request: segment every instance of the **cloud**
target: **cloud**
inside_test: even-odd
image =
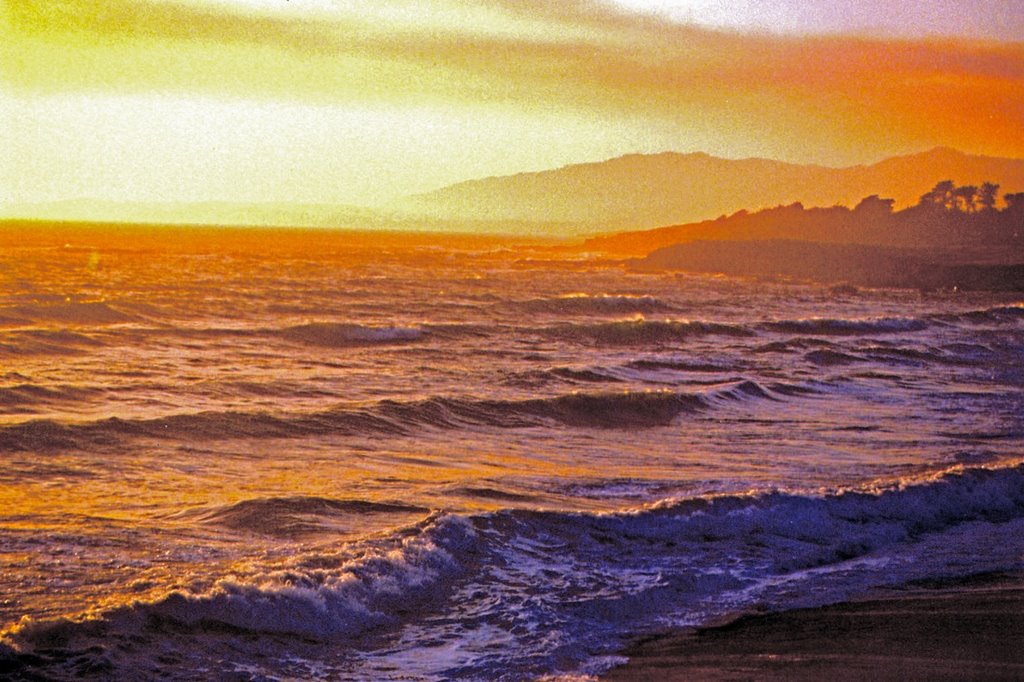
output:
[[[298,0],[275,12],[262,5],[141,0],[7,0],[2,58],[13,66],[3,77],[16,90],[50,93],[71,90],[132,93],[179,92],[226,98],[274,99],[326,103],[501,104],[521,110],[562,108],[623,117],[651,117],[693,126],[706,119],[719,119],[723,126],[758,134],[758,127],[788,139],[789,148],[820,130],[845,131],[845,143],[853,147],[874,135],[899,147],[938,143],[975,149],[1024,153],[1024,44],[980,41],[787,36],[719,31],[683,25],[593,0],[554,3],[538,0],[484,0],[477,2],[391,0],[334,2],[332,10],[302,11]]]
[[[959,0],[920,0],[897,3],[880,0],[846,0],[838,11],[836,3],[822,0],[729,0],[613,0],[617,5],[686,23],[723,29],[798,35],[853,35],[883,37],[921,38],[942,36],[1019,42],[1024,34],[1024,15],[1014,3],[1003,0],[974,0],[967,4]]]

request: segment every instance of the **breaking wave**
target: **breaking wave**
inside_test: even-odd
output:
[[[120,607],[83,621],[24,621],[6,633],[7,658],[28,667],[55,666],[117,651],[118,643],[138,636],[139,629],[194,637],[227,631],[294,637],[306,641],[367,643],[357,638],[410,624],[433,612],[445,612],[448,624],[503,633],[500,645],[469,651],[422,676],[429,679],[514,679],[590,668],[637,632],[671,623],[697,624],[755,604],[772,610],[837,601],[880,584],[1021,568],[1024,545],[1024,464],[1007,467],[954,469],[913,480],[898,480],[838,491],[734,494],[669,500],[638,510],[607,513],[507,510],[467,516],[434,516],[387,539],[364,543],[336,555],[315,553],[297,557],[286,565],[217,579],[201,591],[175,591],[157,600]],[[36,648],[51,653],[57,640],[64,644],[56,660],[34,656]]]
[[[762,323],[761,328],[768,331],[791,334],[836,336],[874,334],[891,334],[923,331],[932,324],[926,319],[894,317],[893,318],[859,319],[814,318],[799,320],[785,320]]]
[[[559,315],[616,315],[670,312],[676,310],[673,306],[651,295],[600,295],[573,294],[563,296],[533,299],[515,303],[515,307],[523,312]]]
[[[321,641],[355,637],[366,631],[395,625],[418,605],[444,596],[449,582],[465,570],[464,559],[478,538],[465,518],[450,516],[428,520],[407,531],[410,536],[389,541],[383,546],[334,557],[320,555],[307,566],[301,562],[260,573],[223,577],[201,593],[175,591],[156,601],[117,608],[92,621],[25,622],[8,635],[9,641],[24,647],[53,636],[55,630],[81,629],[85,633],[102,632],[105,637],[137,629],[140,615],[153,626],[165,623],[198,631],[232,629],[246,632],[285,635]]]
[[[748,337],[756,335],[754,331],[742,326],[700,321],[652,321],[641,319],[585,324],[566,323],[540,329],[542,335],[561,341],[589,344],[624,346],[638,346],[677,343],[691,338],[715,335],[737,337]]]

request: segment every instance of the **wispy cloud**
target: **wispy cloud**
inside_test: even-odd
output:
[[[957,82],[957,97],[991,99],[1016,94],[1024,76],[1024,44],[947,41],[788,37],[718,32],[637,15],[594,2],[547,3],[536,0],[490,0],[486,3],[424,2],[331,3],[332,12],[265,11],[272,3],[204,3],[107,0],[7,0],[6,54],[17,66],[5,74],[10,83],[27,88],[185,89],[248,96],[290,96],[328,100],[355,97],[452,96],[497,99],[541,97],[596,106],[671,106],[739,91],[851,98],[876,106],[882,97],[905,103],[900,93],[911,89],[942,90]],[[992,114],[1008,115],[1014,107],[1000,106]]]
[[[435,181],[460,178],[460,172],[509,172],[506,166],[473,165],[484,143],[493,158],[516,159],[519,168],[544,167],[553,158],[522,148],[524,129],[547,152],[557,141],[561,160],[588,160],[601,153],[635,151],[626,135],[643,135],[645,148],[701,149],[728,156],[749,154],[830,164],[873,160],[888,154],[943,144],[981,153],[1024,156],[1024,42],[773,34],[762,31],[729,31],[684,24],[676,17],[631,11],[625,4],[596,0],[378,0],[8,0],[1,5],[0,75],[8,95],[22,100],[85,96],[96,106],[79,116],[117,118],[128,105],[113,98],[234,102],[244,116],[246,101],[262,112],[267,103],[292,103],[331,135],[334,154],[346,153],[353,168],[377,167],[376,184],[395,182],[395,169],[414,163],[398,142],[380,139],[388,127],[372,122],[378,116],[394,116],[410,139],[438,135],[437,120],[460,120],[473,129],[473,147],[460,147],[468,136],[449,129],[416,153],[417,168],[431,165],[439,153],[460,158],[459,169],[436,167]],[[151,107],[123,140],[160,130],[166,117]],[[22,127],[36,136],[21,145],[50,144],[45,125],[26,120]],[[58,105],[37,101],[30,109],[33,120],[43,121]],[[371,137],[382,150],[353,155]],[[292,121],[266,119],[262,126],[277,131]],[[275,153],[295,158],[297,152],[278,141]],[[311,173],[296,170],[291,187],[304,183]],[[326,161],[307,165],[327,173]],[[70,120],[74,113],[60,106],[61,116]]]

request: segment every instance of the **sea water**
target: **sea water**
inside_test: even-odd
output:
[[[600,674],[631,637],[669,627],[701,624],[741,610],[773,610],[830,603],[882,586],[1024,568],[1024,305],[1013,296],[978,293],[831,289],[816,284],[680,274],[633,274],[621,263],[538,243],[334,233],[45,228],[7,236],[0,260],[0,669],[13,677],[158,679],[529,679]]]

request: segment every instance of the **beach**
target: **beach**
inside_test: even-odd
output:
[[[935,585],[879,590],[869,598],[822,607],[767,614],[747,614],[721,625],[654,636],[638,641],[626,651],[629,662],[609,672],[603,679],[609,682],[628,682],[644,680],[831,680],[1000,680],[1024,679],[1024,580],[1021,575],[1004,574]]]

